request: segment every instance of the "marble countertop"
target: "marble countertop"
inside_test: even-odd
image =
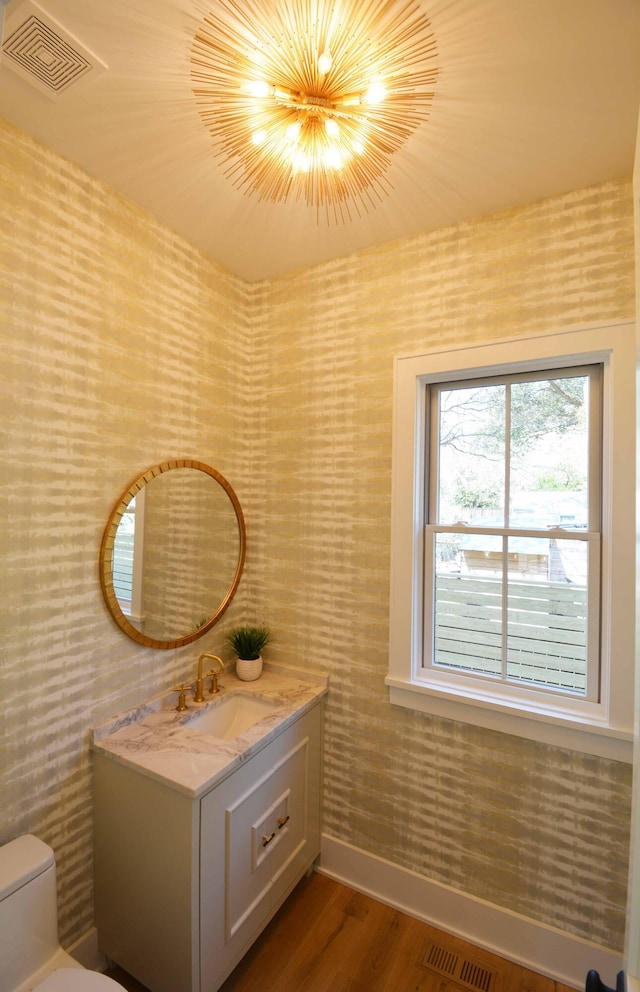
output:
[[[188,712],[176,712],[177,692],[171,691],[153,698],[147,703],[119,714],[92,729],[92,749],[195,798],[202,795],[229,775],[315,705],[328,691],[328,676],[266,662],[261,677],[253,682],[240,681],[234,673],[227,671],[220,677],[220,693],[199,704],[187,697]],[[239,736],[229,740],[218,738],[190,729],[189,721],[194,714],[217,706],[230,695],[238,692],[263,698],[277,704],[275,709]]]

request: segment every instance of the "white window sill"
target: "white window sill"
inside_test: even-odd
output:
[[[604,724],[586,723],[576,718],[540,712],[532,708],[519,707],[494,700],[488,701],[459,694],[450,689],[445,690],[417,682],[408,682],[388,676],[385,681],[390,688],[390,704],[529,739],[551,745],[622,762],[631,763],[633,759],[633,732],[616,729]]]

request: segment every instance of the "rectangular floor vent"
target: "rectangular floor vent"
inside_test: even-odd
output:
[[[422,960],[422,967],[451,979],[459,989],[474,992],[501,992],[502,986],[501,976],[495,968],[488,967],[478,961],[471,961],[466,956],[459,953],[453,948],[440,943],[431,943],[428,948]]]
[[[93,78],[106,70],[106,65],[32,0],[22,0],[6,14],[3,34],[2,53],[6,66],[13,69],[41,91],[54,98],[89,77]]]

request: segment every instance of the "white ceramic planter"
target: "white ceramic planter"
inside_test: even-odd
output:
[[[238,658],[236,664],[236,673],[239,679],[246,681],[253,681],[259,678],[262,672],[263,663],[261,655],[257,659],[249,660]]]

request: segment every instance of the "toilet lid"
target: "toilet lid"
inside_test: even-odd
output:
[[[55,970],[41,983],[36,986],[33,992],[124,992],[123,987],[113,980],[101,974],[81,968],[64,968]]]

